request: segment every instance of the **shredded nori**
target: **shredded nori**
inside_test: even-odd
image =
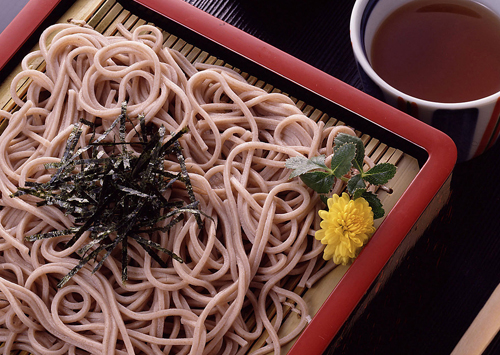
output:
[[[127,104],[123,103],[120,115],[100,137],[95,139],[95,124],[84,120],[79,121],[91,128],[93,133],[88,146],[77,148],[78,142],[83,131],[77,124],[68,138],[64,155],[59,163],[44,165],[48,169],[57,169],[47,183],[28,183],[10,197],[16,197],[27,194],[39,197],[38,206],[53,204],[74,217],[75,227],[27,236],[26,241],[69,235],[73,236],[64,247],[71,247],[86,231],[90,232],[91,241],[78,251],[81,260],[66,276],[61,279],[57,286],[62,287],[86,264],[92,260],[97,262],[92,272],[98,271],[106,259],[119,244],[121,244],[122,283],[127,280],[128,252],[129,237],[134,240],[157,262],[163,267],[167,267],[167,263],[156,252],[163,252],[178,262],[184,262],[179,256],[150,239],[154,232],[166,232],[183,219],[185,213],[193,213],[200,228],[202,227],[201,213],[191,185],[179,139],[186,131],[181,131],[171,136],[164,144],[166,132],[165,127],[156,128],[145,124],[143,115],[139,117],[141,132],[137,132],[138,142],[125,142],[126,123],[131,121],[127,114]],[[185,187],[189,198],[189,204],[180,199],[172,200],[165,198],[167,190],[180,187]],[[164,161],[169,157],[175,157],[180,166],[180,172],[176,173],[169,172],[164,169]],[[144,148],[139,156],[133,155],[127,149],[128,144],[141,144]],[[118,141],[106,142],[103,141],[117,125],[119,130]],[[112,153],[105,154],[104,147],[121,146],[120,153],[113,149]],[[171,218],[166,227],[159,227],[158,222]],[[87,159],[82,155],[87,151]],[[103,254],[98,261],[99,254]]]

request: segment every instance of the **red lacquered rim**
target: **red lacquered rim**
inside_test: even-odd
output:
[[[399,111],[250,35],[220,20],[181,0],[134,0],[134,1],[183,25],[198,33],[311,90],[362,116],[420,147],[426,150],[428,157],[417,176],[385,219],[368,245],[350,268],[291,350],[288,355],[322,354],[402,241],[450,175],[455,165],[457,153],[455,145],[447,135]],[[0,36],[0,68],[2,68],[43,21],[53,10],[61,0],[31,0]]]
[[[19,13],[4,30],[0,35],[0,48],[3,48],[0,52],[0,70],[4,68],[9,61],[24,44],[55,8],[59,4],[60,0],[30,0]]]

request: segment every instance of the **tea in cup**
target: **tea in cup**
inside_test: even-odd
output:
[[[500,0],[356,0],[351,17],[351,40],[364,90],[373,96],[392,105],[448,134],[457,145],[458,161],[464,161],[479,155],[494,144],[498,137],[500,128]]]

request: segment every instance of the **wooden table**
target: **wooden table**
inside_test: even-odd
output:
[[[496,144],[492,149],[474,160],[456,165],[452,181],[452,195],[448,204],[424,234],[383,288],[356,320],[351,320],[333,341],[327,354],[450,354],[457,343],[500,281],[500,144]],[[355,0],[330,1],[326,0],[295,1],[291,0],[188,0],[191,4],[293,55],[357,88],[361,88],[349,40],[349,17]],[[0,31],[5,26],[27,0],[0,0],[2,11],[0,18]],[[484,354],[500,354],[500,337],[496,337]]]

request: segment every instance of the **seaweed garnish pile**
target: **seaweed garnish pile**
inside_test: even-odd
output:
[[[44,165],[48,169],[56,169],[50,180],[44,183],[29,182],[11,196],[15,197],[27,194],[41,198],[37,205],[55,205],[74,217],[74,227],[67,229],[27,236],[25,240],[32,241],[66,235],[73,235],[64,247],[70,247],[88,230],[91,241],[79,250],[80,261],[68,274],[61,279],[57,286],[62,287],[86,264],[93,259],[97,263],[93,269],[93,273],[99,270],[108,256],[121,244],[121,265],[123,282],[127,281],[128,249],[129,238],[135,240],[161,267],[167,267],[167,263],[156,252],[165,253],[178,262],[184,262],[179,256],[150,239],[154,232],[166,232],[183,219],[185,213],[193,213],[200,228],[202,227],[201,213],[190,182],[180,144],[178,140],[185,131],[181,131],[165,141],[166,127],[154,128],[145,124],[143,117],[139,117],[141,132],[137,132],[138,142],[132,142],[143,146],[141,155],[133,155],[126,147],[133,143],[125,141],[125,124],[131,121],[127,115],[127,106],[124,102],[120,115],[105,132],[96,139],[94,123],[81,120],[81,122],[91,127],[93,133],[88,145],[77,149],[77,144],[83,130],[76,125],[67,141],[64,155],[59,163]],[[173,189],[175,184],[176,189],[183,185],[187,191],[189,202],[164,198],[166,190]],[[180,166],[180,172],[176,173],[169,172],[164,169],[164,160],[170,156],[175,156]],[[105,142],[105,139],[117,125],[119,130],[118,141]],[[160,227],[157,223],[170,219],[167,225]],[[106,154],[105,147],[112,152]],[[101,259],[97,262],[98,257],[102,252]],[[120,150],[114,148],[120,146]]]

